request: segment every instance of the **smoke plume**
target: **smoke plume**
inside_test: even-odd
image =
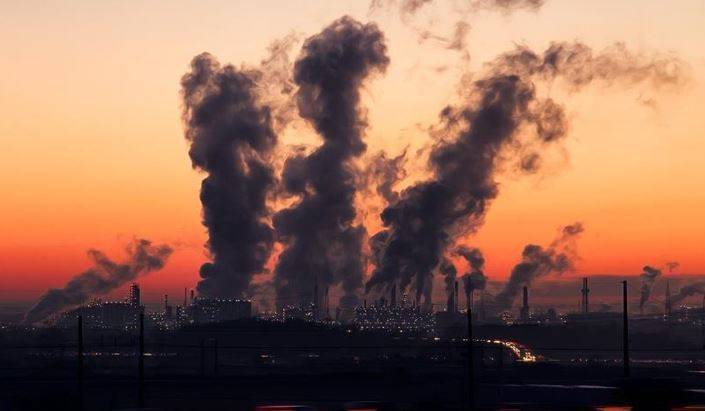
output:
[[[471,248],[464,246],[460,246],[455,250],[455,254],[463,257],[467,261],[470,266],[470,271],[463,276],[463,281],[464,289],[469,302],[471,294],[475,290],[484,290],[487,282],[487,279],[484,273],[484,269],[485,259],[480,249],[476,248]]]
[[[541,8],[546,0],[464,0],[464,8],[471,10],[477,10],[481,9],[490,10],[497,10],[503,12],[510,12],[514,10],[522,10],[520,9],[535,11]],[[398,7],[400,13],[404,16],[412,15],[416,13],[428,4],[433,3],[434,0],[371,0],[369,7],[370,13],[380,9],[392,7]]]
[[[679,293],[674,296],[671,301],[672,304],[676,304],[679,303],[686,298],[695,295],[705,295],[705,282],[698,282],[693,284],[682,287],[679,291]]]
[[[362,24],[349,17],[344,17],[334,22],[320,33],[306,40],[301,53],[294,66],[294,81],[299,87],[296,97],[300,116],[309,121],[324,140],[323,144],[310,155],[299,154],[287,159],[282,176],[287,193],[301,198],[294,205],[277,213],[274,217],[274,224],[278,237],[285,245],[275,271],[278,305],[295,304],[311,300],[314,277],[318,278],[321,289],[340,284],[344,293],[340,304],[347,307],[356,304],[363,281],[362,241],[366,236],[365,227],[353,224],[356,216],[354,205],[356,170],[352,161],[363,153],[366,147],[362,139],[367,124],[364,112],[359,108],[360,90],[368,76],[375,72],[384,72],[389,63],[383,33],[373,24]]]
[[[556,43],[540,56],[523,46],[500,56],[467,87],[465,103],[458,107],[448,107],[441,111],[441,136],[431,151],[429,162],[432,178],[412,186],[402,192],[399,200],[385,209],[380,217],[386,230],[375,235],[371,244],[377,254],[375,268],[367,285],[368,290],[389,286],[398,280],[402,290],[408,287],[415,289],[417,298],[423,297],[430,303],[430,278],[450,243],[461,234],[473,233],[482,226],[488,207],[500,191],[495,177],[503,161],[515,161],[520,165],[519,170],[528,173],[537,172],[541,163],[541,150],[562,139],[567,133],[568,125],[563,108],[553,100],[537,98],[535,82],[563,78],[575,90],[597,80],[609,84],[619,82],[629,85],[639,82],[649,82],[655,85],[675,82],[679,77],[677,60],[662,58],[648,60],[644,57],[631,55],[623,47],[620,54],[609,51],[594,55],[588,47],[578,43],[568,44]],[[526,258],[531,258],[534,249],[529,247]]]
[[[563,228],[560,236],[545,249],[538,245],[530,244],[526,245],[523,251],[521,260],[512,270],[510,277],[500,293],[495,296],[494,303],[498,312],[510,309],[523,286],[529,286],[537,279],[552,274],[561,274],[570,271],[575,267],[573,262],[576,257],[575,240],[584,230],[582,223],[575,223]]]
[[[639,306],[642,310],[645,304],[649,300],[652,288],[657,278],[662,274],[661,270],[647,265],[643,267],[642,272],[640,276],[642,280],[642,285],[640,295],[640,302]]]
[[[200,269],[201,280],[197,287],[199,294],[210,297],[240,297],[247,288],[253,275],[261,271],[271,252],[274,238],[272,230],[266,221],[269,211],[265,200],[275,181],[270,162],[271,152],[277,141],[269,106],[261,104],[257,90],[262,73],[256,70],[238,69],[231,65],[221,66],[212,55],[204,53],[191,60],[191,71],[182,77],[183,115],[186,139],[191,143],[189,153],[193,167],[207,173],[207,177],[202,181],[200,197],[203,209],[203,224],[208,230],[208,247],[212,261],[202,265]]]
[[[137,239],[126,246],[127,260],[121,263],[112,260],[99,250],[91,249],[87,253],[92,265],[89,269],[75,276],[61,289],[51,289],[46,292],[24,317],[25,324],[33,324],[41,321],[55,314],[83,303],[93,296],[105,295],[140,276],[163,268],[173,251],[169,245],[154,245],[147,239]]]
[[[677,262],[675,261],[665,262],[665,266],[668,270],[670,274],[671,273],[677,269],[681,265]]]
[[[406,160],[406,149],[402,153],[394,157],[389,157],[385,152],[381,151],[372,156],[366,164],[366,170],[363,181],[364,186],[368,187],[374,185],[378,195],[384,199],[388,204],[396,202],[399,196],[398,192],[394,190],[394,185],[406,176],[406,170],[403,168]]]

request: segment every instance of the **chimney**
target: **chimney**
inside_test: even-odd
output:
[[[447,312],[453,312],[454,308],[454,292],[452,291],[448,294],[447,305]]]
[[[521,321],[528,322],[529,320],[529,313],[528,292],[528,287],[524,286],[523,289],[523,304],[520,311],[520,317]]]
[[[191,289],[190,294],[190,303],[193,304],[195,297],[195,293],[194,289]]]
[[[184,288],[184,294],[183,307],[186,307],[187,305],[187,288]]]
[[[318,282],[317,277],[316,275],[314,280],[313,301],[313,315],[314,319],[318,319]]]
[[[671,305],[671,299],[670,286],[669,281],[666,282],[665,301],[665,314],[667,317],[671,315],[672,306]]]
[[[168,307],[168,296],[166,293],[164,296],[164,308],[165,312],[167,311]]]
[[[454,288],[454,293],[455,297],[454,298],[455,305],[454,306],[454,312],[458,312],[459,304],[459,294],[458,289],[459,291],[458,282],[459,281],[455,281]]]
[[[588,278],[584,276],[583,281],[583,287],[581,291],[582,297],[581,306],[581,310],[583,314],[585,314],[589,313],[589,301],[588,297],[589,293],[588,282]]]
[[[391,292],[390,300],[391,306],[392,308],[396,307],[397,300],[396,291],[396,282],[392,285]]]

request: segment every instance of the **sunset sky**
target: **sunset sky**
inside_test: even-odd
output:
[[[58,287],[88,266],[85,250],[96,247],[119,259],[123,245],[136,235],[176,246],[176,251],[166,268],[142,281],[148,299],[196,285],[199,266],[207,260],[198,191],[203,174],[192,169],[181,121],[179,82],[193,56],[207,50],[223,63],[258,65],[272,41],[295,32],[303,40],[346,13],[363,22],[375,21],[386,34],[391,63],[386,73],[368,82],[363,98],[370,125],[365,136],[369,154],[383,149],[392,154],[423,147],[430,139],[424,129],[437,123],[439,110],[458,99],[460,76],[481,69],[483,64],[520,43],[541,52],[550,42],[579,40],[598,50],[620,41],[637,53],[667,53],[683,60],[688,81],[679,88],[632,87],[595,85],[573,95],[558,86],[541,91],[565,105],[571,121],[570,134],[539,174],[527,177],[508,172],[501,177],[501,193],[492,205],[481,231],[466,241],[484,250],[490,279],[505,279],[526,243],[548,244],[562,226],[580,220],[587,230],[579,242],[578,274],[639,274],[644,264],[659,266],[670,260],[680,262],[679,273],[704,274],[705,194],[705,0],[657,0],[549,0],[541,10],[507,14],[482,10],[466,18],[471,27],[467,40],[470,60],[466,65],[461,54],[431,39],[419,44],[417,29],[429,29],[448,37],[458,16],[450,1],[437,0],[414,17],[401,17],[392,9],[370,13],[367,0],[153,1],[25,1],[0,4],[0,234],[0,299],[34,299],[48,287]],[[289,144],[319,144],[319,138],[301,121],[282,134],[282,151]],[[365,220],[373,233],[378,224],[375,212]],[[411,166],[421,170],[422,158]]]

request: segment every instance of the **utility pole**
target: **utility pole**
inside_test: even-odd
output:
[[[77,321],[78,330],[77,331],[78,335],[77,350],[77,374],[79,394],[79,410],[83,410],[84,382],[84,351],[83,324],[83,320],[80,314]]]
[[[468,410],[474,410],[474,363],[473,352],[472,329],[472,314],[470,304],[468,304],[467,309],[467,318],[468,340],[467,346],[468,364]]]
[[[623,288],[623,361],[624,375],[627,379],[630,375],[629,345],[628,323],[627,286],[627,282],[626,280],[622,282]]]
[[[144,312],[141,310],[139,318],[139,337],[138,372],[138,408],[144,408],[144,379],[145,375],[144,352]]]

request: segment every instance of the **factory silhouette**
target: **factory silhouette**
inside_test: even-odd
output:
[[[418,153],[367,152],[369,120],[364,93],[368,84],[385,75],[392,62],[386,33],[376,24],[343,15],[300,42],[294,34],[273,44],[258,64],[223,63],[208,51],[195,55],[178,83],[183,134],[191,166],[202,178],[198,195],[206,237],[196,283],[177,296],[164,294],[157,309],[147,307],[139,280],[162,271],[179,247],[136,237],[125,246],[125,259],[115,259],[96,249],[87,250],[90,265],[60,287],[46,290],[22,317],[0,323],[0,410],[64,409],[69,410],[461,410],[672,409],[705,405],[705,282],[690,279],[675,287],[676,262],[644,266],[639,277],[576,277],[579,240],[587,228],[579,221],[560,226],[549,243],[525,243],[504,282],[487,276],[484,253],[474,242],[503,186],[499,183],[510,170],[518,177],[540,174],[553,149],[561,153],[573,117],[557,96],[571,96],[593,86],[665,92],[686,82],[684,64],[675,54],[634,52],[620,42],[598,51],[579,41],[551,41],[541,51],[519,44],[497,55],[458,82],[457,97],[438,109],[437,123],[422,127],[430,139]],[[480,10],[507,15],[519,10],[540,10],[543,0],[470,1],[465,16]],[[395,9],[407,18],[435,1],[374,1],[369,9]],[[568,284],[570,302],[559,307],[538,298],[550,280]],[[426,33],[446,50],[462,51],[469,26],[458,22],[452,38]],[[297,127],[316,138],[313,145],[283,143],[286,129]],[[368,202],[377,204],[374,231],[365,225]],[[110,298],[126,287],[129,293],[122,301]],[[598,284],[612,295],[609,301],[596,291]],[[566,93],[544,93],[554,87]]]

